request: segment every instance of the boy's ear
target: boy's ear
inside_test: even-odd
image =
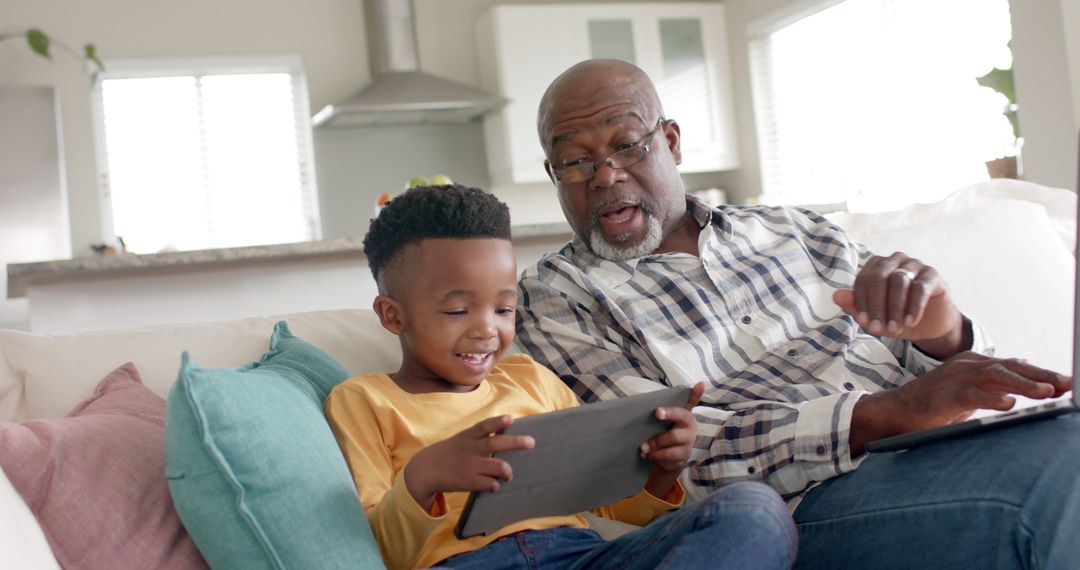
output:
[[[379,317],[381,325],[387,330],[395,335],[399,335],[404,331],[405,325],[403,309],[399,303],[391,297],[382,295],[378,295],[374,300],[372,308]]]

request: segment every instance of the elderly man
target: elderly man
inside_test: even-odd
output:
[[[539,107],[538,129],[548,172],[576,238],[522,273],[517,337],[525,351],[552,369],[585,401],[618,397],[670,385],[690,385],[704,378],[708,388],[696,412],[700,429],[686,485],[700,495],[740,479],[763,479],[787,498],[800,529],[799,566],[807,568],[1080,568],[1080,418],[1074,416],[924,446],[901,454],[866,455],[863,445],[878,438],[954,423],[980,408],[1009,409],[1016,394],[1038,399],[1059,395],[1069,388],[1069,378],[1017,361],[992,358],[986,335],[956,308],[936,270],[901,253],[876,258],[823,218],[809,211],[775,207],[708,207],[686,194],[678,172],[681,127],[664,113],[652,83],[639,68],[620,61],[592,60],[575,65],[552,82]]]

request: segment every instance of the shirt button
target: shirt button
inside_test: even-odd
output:
[[[818,445],[815,450],[815,451],[818,455],[825,455],[827,451],[826,447],[823,445]]]
[[[756,468],[753,466],[749,466],[747,470],[747,471],[749,474],[753,474],[756,472]]]
[[[787,355],[793,357],[798,355],[798,350],[796,349],[790,349],[787,351]]]
[[[752,318],[749,316],[743,316],[741,320],[743,324],[749,324],[752,322]]]
[[[847,390],[854,390],[855,388],[854,384],[850,382],[844,382],[843,387]]]

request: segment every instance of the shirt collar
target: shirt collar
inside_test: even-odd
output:
[[[715,207],[711,207],[695,196],[687,194],[687,202],[688,210],[703,231],[707,226],[711,225],[716,228],[722,238],[726,240],[733,238],[732,224],[728,216],[725,212],[723,206]]]
[[[592,278],[604,285],[613,288],[629,281],[633,276],[640,258],[617,262],[605,259],[593,253],[580,237],[575,235],[566,251],[572,263],[583,270]]]

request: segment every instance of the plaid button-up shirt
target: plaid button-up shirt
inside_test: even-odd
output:
[[[518,343],[536,360],[554,370],[586,403],[705,380],[705,395],[697,408],[698,438],[684,481],[691,496],[701,496],[724,484],[749,478],[765,480],[794,504],[811,485],[856,468],[848,447],[852,408],[863,394],[894,388],[940,364],[905,341],[868,335],[830,299],[835,289],[852,287],[857,271],[872,255],[829,221],[810,211],[775,207],[707,207],[688,196],[689,211],[700,226],[699,256],[677,253],[653,255],[618,263],[597,257],[577,238],[524,271],[519,284]],[[975,323],[973,351],[993,352],[983,330]]]

